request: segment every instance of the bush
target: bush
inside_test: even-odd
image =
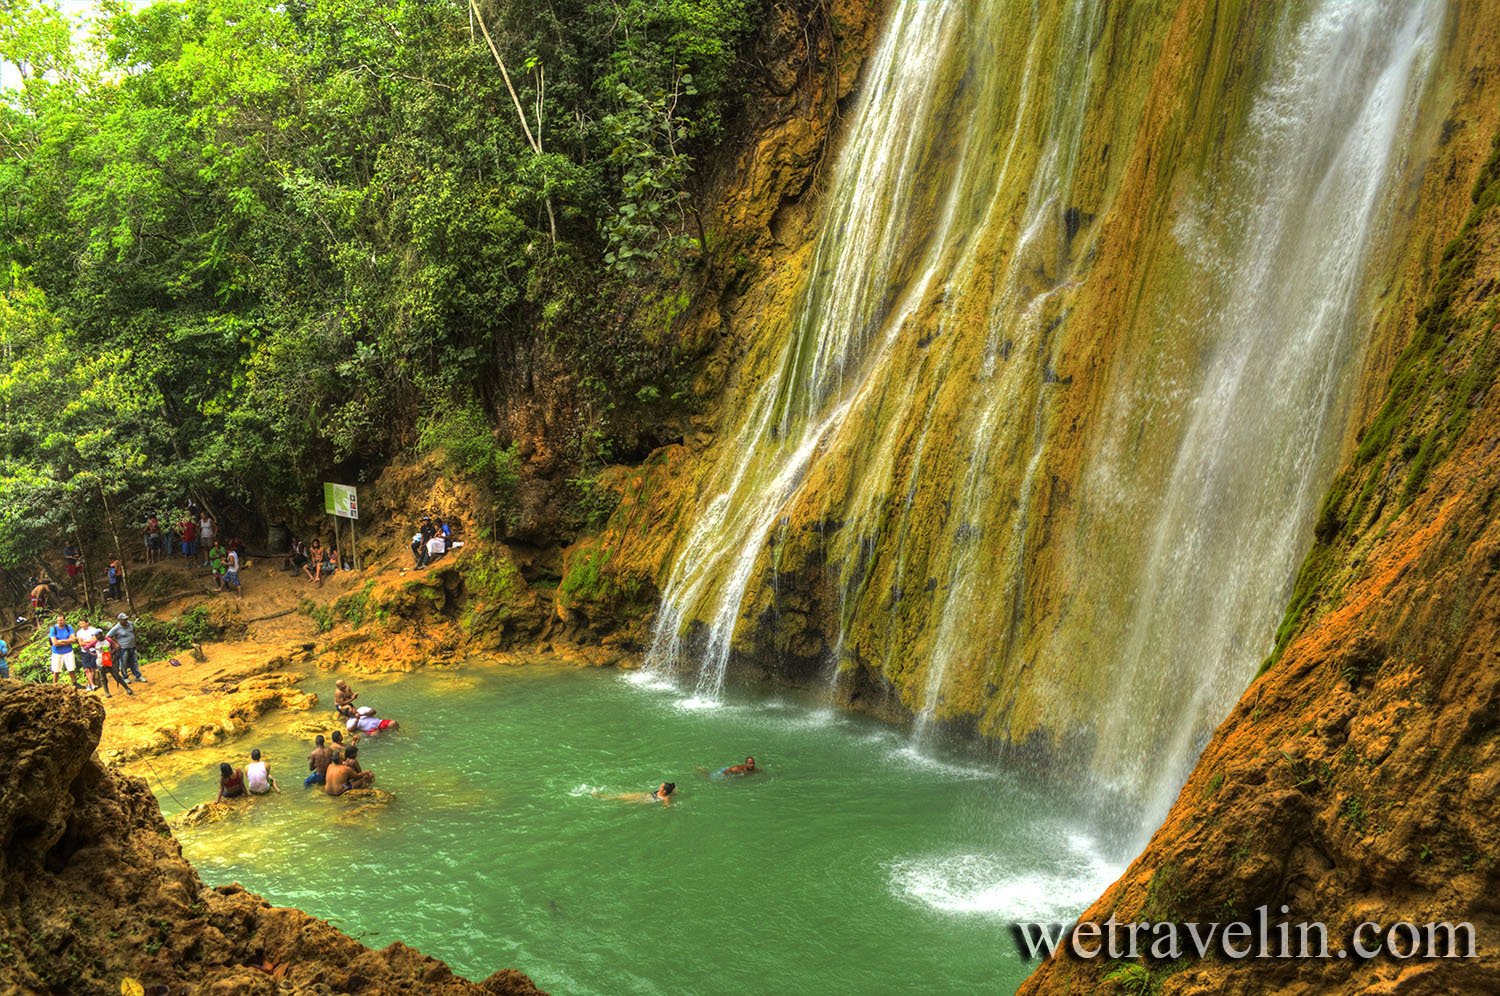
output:
[[[423,422],[418,433],[422,449],[439,454],[448,470],[486,489],[498,505],[503,507],[512,504],[519,479],[520,460],[515,445],[500,446],[487,420],[477,406],[470,405],[430,417]]]

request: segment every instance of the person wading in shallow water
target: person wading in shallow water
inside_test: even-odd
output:
[[[345,763],[335,763],[328,766],[326,775],[325,792],[335,797],[351,789],[360,789],[372,787],[376,779],[373,771],[357,771],[355,767]]]
[[[304,782],[304,788],[316,784],[320,785],[325,783],[327,769],[334,760],[334,752],[325,745],[325,738],[321,734],[316,736],[314,748],[308,756],[308,767],[311,772]]]
[[[254,749],[251,754],[252,760],[245,770],[248,791],[252,794],[265,794],[274,790],[277,794],[281,791],[276,781],[269,771],[268,763],[262,760],[260,749]]]
[[[220,802],[225,799],[242,797],[246,795],[245,775],[243,770],[237,770],[227,763],[220,763],[220,776],[219,793],[215,803]]]
[[[655,791],[617,794],[608,794],[596,792],[590,793],[596,798],[618,801],[646,803],[660,802],[664,805],[670,805],[672,796],[676,788],[676,784],[672,782],[662,782]]]

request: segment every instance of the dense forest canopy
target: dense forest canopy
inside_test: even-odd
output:
[[[739,55],[760,15],[758,0],[286,0],[185,0],[140,7],[108,0],[85,45],[53,6],[28,0],[0,4],[0,55],[16,81],[0,98],[0,293],[0,419],[0,562],[15,564],[58,542],[61,531],[81,522],[127,524],[198,494],[225,495],[263,513],[304,505],[325,472],[378,462],[401,446],[485,427],[520,358],[544,349],[561,356],[600,405],[670,405],[680,389],[670,350],[608,317],[611,297],[659,293],[688,278],[704,250],[693,163],[741,98]]]

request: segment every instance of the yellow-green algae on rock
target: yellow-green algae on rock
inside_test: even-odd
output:
[[[1066,742],[1103,780],[1147,793],[1175,789],[1193,752],[1266,655],[1364,379],[1368,343],[1391,334],[1404,239],[1447,216],[1447,201],[1415,197],[1456,74],[1454,15],[1444,3],[1120,4],[893,3],[879,48],[868,62],[810,246],[788,246],[772,306],[762,294],[729,318],[747,344],[708,449],[646,467],[590,556],[609,585],[644,577],[664,593],[648,665],[678,672],[713,697],[732,662],[753,659],[804,677],[838,670],[845,688],[887,687],[923,725],[957,719],[1003,739]]]

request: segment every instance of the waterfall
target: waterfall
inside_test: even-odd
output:
[[[1185,211],[1174,234],[1216,296],[1190,335],[1207,347],[1166,479],[1144,480],[1132,473],[1119,429],[1158,427],[1145,411],[1153,384],[1131,382],[1113,397],[1115,424],[1085,470],[1086,501],[1099,503],[1102,518],[1140,515],[1143,555],[1133,573],[1103,584],[1126,584],[1124,626],[1108,634],[1115,706],[1098,717],[1099,740],[1120,748],[1096,758],[1093,770],[1103,779],[1147,794],[1150,811],[1165,812],[1217,722],[1228,712],[1268,652],[1297,566],[1310,545],[1315,513],[1334,471],[1368,307],[1364,279],[1372,246],[1382,229],[1387,190],[1407,144],[1443,10],[1439,3],[1327,2],[1315,6],[1279,57],[1253,108],[1249,148],[1228,179],[1234,189],[1259,191],[1257,201],[1223,206],[1216,220]]]
[[[747,363],[746,388],[665,582],[647,667],[691,680],[697,698],[718,701],[737,643],[744,647],[791,572],[821,570],[840,601],[831,664],[881,672],[916,716],[919,741],[946,719],[967,717],[995,736],[1067,740],[1090,776],[1158,816],[1267,650],[1346,429],[1349,390],[1371,309],[1370,266],[1384,243],[1444,10],[1443,0],[1318,0],[1250,13],[1264,52],[1243,66],[1243,98],[1220,107],[1163,110],[1158,65],[1174,12],[1082,0],[1024,5],[997,0],[897,0],[862,82],[859,104],[825,195],[819,233],[795,298]],[[1179,162],[1149,165],[1168,151],[1142,145],[1180,121]],[[1199,73],[1224,55],[1205,37]],[[1180,70],[1170,87],[1203,87]]]

